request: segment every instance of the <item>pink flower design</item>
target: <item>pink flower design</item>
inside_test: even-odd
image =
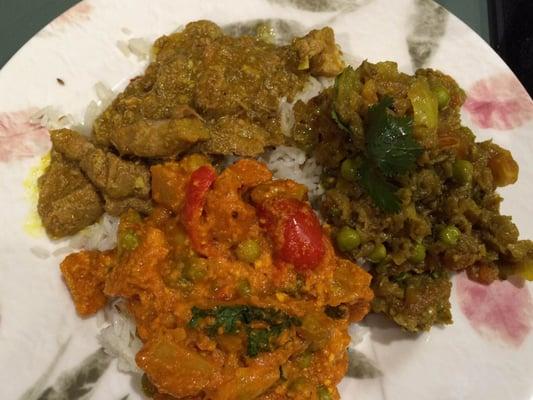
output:
[[[502,74],[490,78],[481,80],[475,83],[468,92],[467,99],[464,105],[465,110],[469,113],[473,121],[481,128],[492,128],[500,130],[509,130],[520,126],[533,118],[533,101],[520,83],[514,75]]]
[[[49,25],[50,28],[56,28],[60,29],[68,25],[74,24],[74,23],[86,21],[90,18],[89,14],[91,13],[93,7],[86,1],[82,1],[76,5],[72,7],[62,14],[53,20]]]
[[[482,335],[490,337],[495,337],[515,347],[519,347],[531,331],[533,316],[533,306],[530,293],[527,286],[517,287],[508,281],[497,281],[489,285],[483,285],[469,280],[465,273],[456,276],[454,285],[460,307],[473,328]]]
[[[36,110],[27,110],[18,112],[4,113],[0,113],[0,162],[10,162],[8,161],[32,157],[41,154],[49,149],[50,145],[49,134],[47,130],[39,125],[30,122],[31,115]]]

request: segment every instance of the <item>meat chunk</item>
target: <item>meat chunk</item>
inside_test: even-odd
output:
[[[110,140],[114,147],[123,155],[134,155],[139,157],[158,158],[162,158],[173,157],[180,154],[188,149],[197,142],[209,139],[210,135],[209,131],[205,125],[200,119],[192,117],[186,117],[188,118],[160,120],[140,120],[133,124],[124,126],[115,130],[110,133]]]
[[[77,162],[83,171],[95,186],[111,198],[116,199],[131,197],[148,198],[150,190],[150,175],[147,167],[138,163],[123,160],[111,153],[97,148],[84,137],[72,130],[66,129],[51,131],[51,138],[54,150],[64,155],[67,159]]]
[[[336,44],[333,29],[326,27],[319,30],[313,30],[303,37],[295,40],[293,45],[296,50],[300,60],[300,64],[299,69],[305,70],[309,69],[312,75],[317,76],[326,76],[333,77],[339,74],[344,67],[344,63],[342,59],[342,54]]]
[[[129,197],[143,198],[144,199],[149,197],[150,187],[150,176],[148,168],[141,164],[122,160],[114,154],[98,149],[94,149],[83,158],[80,163],[81,168],[95,185],[99,189],[109,198],[117,199],[121,199]]]
[[[81,169],[86,176],[102,194],[105,201],[105,211],[113,215],[118,215],[130,208],[143,213],[148,213],[152,210],[150,196],[150,174],[147,166],[135,162],[124,160],[113,154],[96,147],[84,137],[73,130],[63,129],[51,131],[51,138],[55,152],[60,154],[69,160],[70,165]]]
[[[264,148],[269,146],[280,145],[283,141],[281,135],[277,136],[272,134],[261,127],[247,120],[232,116],[219,118],[213,126],[214,134],[210,140],[200,144],[197,148],[199,151],[212,154],[223,154],[221,155],[233,154],[248,157],[256,156],[264,152]]]
[[[69,160],[74,161],[80,161],[84,158],[86,154],[93,150],[94,146],[83,136],[72,130],[64,128],[66,129],[61,129],[49,131],[54,150],[60,153]]]
[[[152,210],[152,203],[150,199],[145,199],[133,197],[126,198],[120,199],[114,199],[104,195],[105,204],[104,207],[105,211],[110,214],[115,216],[119,216],[130,209],[135,210],[143,214],[150,214]]]
[[[102,200],[94,187],[81,171],[76,164],[65,159],[58,153],[53,150],[51,164],[38,181],[39,189],[38,212],[48,234],[53,237],[58,238],[73,234],[97,221],[103,213]]]

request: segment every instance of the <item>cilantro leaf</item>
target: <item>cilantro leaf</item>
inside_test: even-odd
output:
[[[379,208],[388,213],[395,213],[400,211],[401,205],[399,198],[395,195],[396,187],[387,181],[385,177],[376,167],[372,165],[368,159],[365,159],[361,165],[359,171],[361,185]]]
[[[365,133],[366,143],[366,148],[368,156],[384,175],[389,177],[404,174],[413,168],[417,159],[422,152],[422,148],[412,136],[412,119],[409,117],[397,117],[391,114],[388,109],[392,106],[392,98],[385,97],[377,104],[369,108],[367,118],[367,124]]]
[[[213,336],[220,333],[229,334],[236,334],[242,331],[246,333],[248,342],[247,345],[247,354],[251,357],[255,357],[258,353],[272,350],[274,340],[285,330],[293,326],[299,326],[302,322],[297,318],[289,315],[281,311],[271,308],[265,308],[243,305],[235,305],[233,306],[220,306],[205,310],[194,306],[191,310],[192,316],[188,324],[189,328],[196,329],[202,328],[208,335]],[[267,327],[261,328],[251,327],[256,322],[262,322]],[[200,325],[201,321],[207,318],[210,318],[206,324]]]

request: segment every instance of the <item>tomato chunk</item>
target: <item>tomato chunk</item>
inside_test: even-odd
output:
[[[321,261],[325,253],[324,239],[320,223],[316,215],[307,203],[293,198],[274,198],[268,200],[259,207],[260,224],[266,228],[269,235],[274,243],[275,256],[282,261],[292,264],[299,270],[305,270],[314,269]]]
[[[201,226],[201,219],[208,191],[216,179],[216,171],[211,165],[204,165],[193,172],[186,187],[185,200],[183,211],[183,219],[185,227],[190,239],[193,249],[203,255],[204,240],[202,238],[202,232],[197,229]]]

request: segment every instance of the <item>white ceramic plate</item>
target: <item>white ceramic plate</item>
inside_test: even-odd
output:
[[[502,60],[467,26],[431,1],[421,0],[259,0],[226,1],[145,0],[86,0],[56,19],[29,41],[0,72],[0,398],[33,400],[90,398],[116,400],[141,398],[135,379],[117,371],[116,364],[97,349],[98,318],[78,319],[57,265],[63,256],[52,254],[65,243],[53,243],[30,227],[35,198],[24,184],[49,147],[47,130],[29,122],[36,109],[51,105],[81,121],[87,104],[96,98],[94,84],[101,80],[114,89],[122,88],[129,79],[142,71],[145,65],[132,55],[126,57],[117,47],[117,42],[136,37],[154,39],[192,20],[211,19],[222,25],[265,19],[285,20],[288,24],[281,24],[289,34],[324,25],[332,26],[344,51],[354,56],[356,61],[396,60],[403,71],[412,72],[415,67],[428,66],[440,69],[453,76],[469,95],[463,111],[464,123],[472,128],[480,139],[490,138],[512,151],[521,168],[518,184],[500,191],[504,194],[503,212],[514,216],[523,237],[533,238],[532,198],[533,102]],[[506,282],[484,287],[471,282],[462,275],[455,277],[452,296],[454,324],[417,336],[407,335],[373,317],[357,328],[365,339],[353,347],[350,374],[340,385],[343,399],[520,400],[533,399],[533,351],[531,286],[516,287]]]

